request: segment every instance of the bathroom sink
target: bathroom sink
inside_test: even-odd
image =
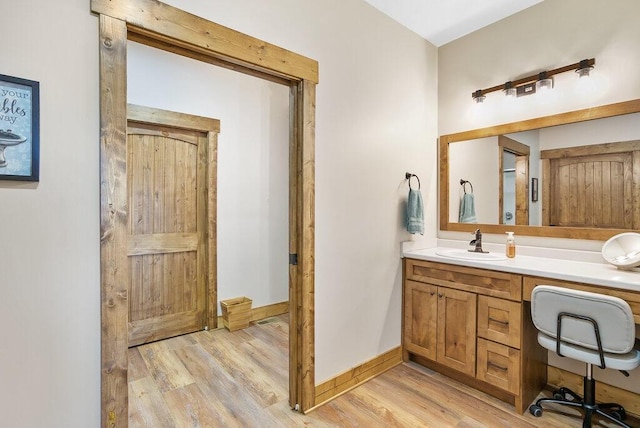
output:
[[[505,255],[496,253],[482,253],[470,252],[465,249],[451,249],[444,248],[436,250],[436,254],[440,256],[464,260],[492,261],[500,261],[508,259]]]
[[[622,270],[630,270],[640,266],[640,233],[632,232],[626,232],[614,236],[605,242],[601,251],[604,259],[618,268]]]

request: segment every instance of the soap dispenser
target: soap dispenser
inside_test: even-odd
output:
[[[515,241],[514,232],[506,232],[507,236],[506,245],[506,256],[509,258],[514,258],[516,254],[516,248]]]

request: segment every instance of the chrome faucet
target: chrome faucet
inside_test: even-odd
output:
[[[475,245],[475,247],[472,251],[472,249],[467,250],[470,252],[484,253],[488,253],[488,251],[484,251],[482,248],[482,234],[480,230],[481,229],[476,229],[471,235],[475,235],[475,239],[474,239],[468,244],[471,245]]]

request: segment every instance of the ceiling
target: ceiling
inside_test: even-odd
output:
[[[438,47],[456,39],[543,1],[544,0],[364,0],[369,4]]]

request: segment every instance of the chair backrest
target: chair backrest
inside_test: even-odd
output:
[[[553,338],[557,338],[557,330],[558,314],[564,312],[592,318],[597,322],[604,352],[620,354],[626,353],[632,350],[635,342],[635,324],[632,311],[628,303],[617,297],[553,286],[541,285],[535,287],[532,292],[531,306],[532,318],[534,324],[539,331]],[[576,318],[563,317],[560,340],[566,342],[594,350],[598,348],[593,326],[590,322]]]

